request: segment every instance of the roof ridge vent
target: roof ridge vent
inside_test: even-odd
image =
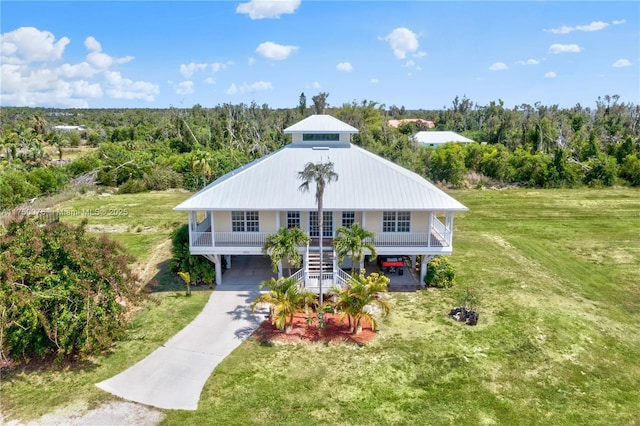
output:
[[[314,150],[327,150],[331,149],[327,146],[315,146],[311,148]]]

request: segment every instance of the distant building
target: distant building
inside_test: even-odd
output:
[[[53,127],[54,130],[69,131],[83,131],[85,130],[85,126],[81,126],[63,125],[58,125]]]
[[[450,142],[459,143],[471,143],[474,141],[470,139],[451,131],[421,131],[412,136],[415,142],[425,147],[436,147]]]
[[[388,121],[388,125],[391,127],[397,128],[401,125],[408,123],[416,123],[427,129],[431,129],[435,128],[435,124],[432,120],[418,119],[412,118],[410,119],[393,119]]]

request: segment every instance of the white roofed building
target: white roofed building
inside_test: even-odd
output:
[[[436,147],[450,142],[457,143],[471,143],[474,141],[470,139],[451,131],[420,131],[413,135],[413,138],[415,142],[425,147]]]
[[[291,134],[291,144],[220,177],[174,209],[188,212],[191,254],[205,256],[216,264],[217,284],[222,283],[222,256],[241,255],[261,255],[266,236],[275,233],[282,227],[299,227],[312,237],[312,245],[301,249],[303,265],[296,275],[306,287],[313,288],[313,276],[310,266],[317,240],[322,236],[327,254],[323,256],[333,260],[328,276],[321,280],[333,280],[333,285],[339,285],[345,274],[335,262],[331,242],[338,227],[357,222],[363,227],[375,233],[374,243],[379,256],[390,255],[409,256],[415,264],[416,255],[422,256],[421,275],[426,274],[426,263],[435,255],[452,254],[454,213],[468,210],[465,206],[417,174],[350,143],[351,135],[357,133],[357,129],[329,115],[313,115],[285,129],[284,134]],[[331,161],[338,179],[326,186],[323,199],[323,231],[318,230],[318,218],[314,184],[308,192],[300,192],[298,174],[308,162],[323,163]]]

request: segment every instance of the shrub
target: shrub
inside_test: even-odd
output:
[[[125,330],[128,307],[142,300],[144,294],[139,290],[135,276],[127,265],[132,261],[120,245],[104,237],[99,238],[88,236],[84,233],[83,225],[71,227],[62,223],[56,223],[42,227],[26,217],[10,220],[6,227],[6,233],[0,241],[0,313],[1,347],[5,354],[15,359],[55,356],[59,359],[98,353],[108,348]]]
[[[427,269],[427,273],[424,279],[425,285],[439,288],[448,288],[452,286],[455,278],[455,268],[450,263],[446,257],[438,256],[429,262]]]
[[[183,181],[182,175],[181,175],[169,167],[163,167],[157,166],[152,169],[150,173],[144,176],[144,181],[148,190],[165,190],[171,188],[177,188],[182,187]]]
[[[144,191],[147,189],[145,183],[142,179],[130,179],[123,184],[118,188],[118,193],[124,194],[139,193]]]
[[[202,256],[191,256],[189,250],[189,238],[188,225],[185,224],[176,229],[173,233],[172,238],[172,257],[170,264],[172,272],[185,272],[190,274],[191,283],[196,285],[201,284],[212,286],[215,281],[215,268],[213,264]]]

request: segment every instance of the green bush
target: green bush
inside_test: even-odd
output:
[[[17,170],[4,170],[0,172],[0,209],[10,209],[39,194],[39,188],[35,186],[27,180],[25,173]]]
[[[163,167],[157,166],[152,169],[150,173],[144,176],[144,181],[148,190],[165,190],[171,188],[178,188],[182,187],[183,181],[182,175],[181,175],[169,167]]]
[[[424,279],[425,285],[439,288],[448,288],[453,285],[455,276],[455,269],[446,257],[437,256],[428,263],[427,268],[427,273]]]
[[[0,241],[0,346],[5,354],[17,360],[53,356],[59,359],[96,354],[110,347],[113,341],[122,335],[126,326],[128,307],[140,302],[145,295],[139,290],[136,277],[127,265],[134,260],[129,257],[121,246],[105,237],[98,238],[85,235],[83,225],[71,227],[62,223],[56,223],[42,227],[25,217],[10,221],[6,227],[6,233]]]
[[[135,178],[128,180],[119,187],[118,193],[123,194],[128,194],[144,192],[147,189],[144,180]]]
[[[191,283],[196,285],[201,284],[212,286],[215,282],[215,267],[211,262],[202,256],[192,256],[189,251],[189,238],[188,225],[185,224],[174,231],[172,237],[172,257],[170,264],[172,272],[188,272],[190,275]]]

